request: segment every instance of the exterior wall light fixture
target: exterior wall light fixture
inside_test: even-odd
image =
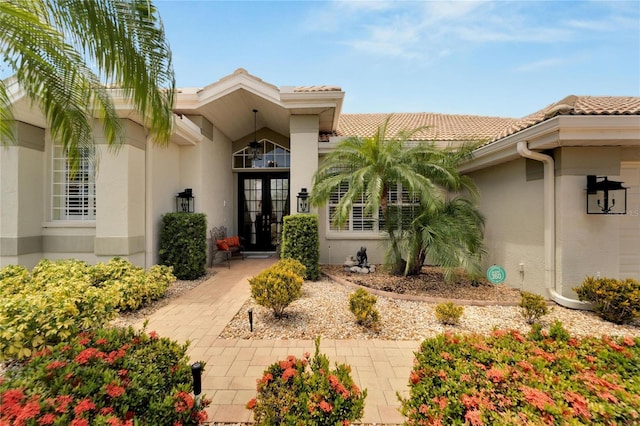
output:
[[[602,177],[591,175],[587,175],[587,214],[626,214],[627,206],[627,188],[623,186],[623,182],[611,181],[606,176]]]
[[[193,213],[195,205],[194,197],[191,188],[187,188],[182,192],[178,193],[176,196],[176,212],[180,212]]]
[[[309,197],[309,193],[308,193],[306,188],[301,188],[301,191],[298,193],[297,198],[297,212],[300,213],[309,213],[310,211],[310,206],[308,198]]]

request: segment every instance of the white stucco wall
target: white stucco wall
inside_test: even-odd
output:
[[[147,209],[146,236],[146,245],[145,250],[147,254],[146,264],[147,268],[158,263],[159,237],[161,218],[163,214],[175,211],[175,195],[184,189],[180,185],[180,146],[173,144],[163,147],[150,143],[147,147],[146,153],[147,171],[145,180],[147,189],[146,196]]]
[[[557,291],[566,296],[575,297],[574,289],[588,276],[597,276],[621,279],[629,277],[640,279],[640,221],[634,211],[640,203],[639,195],[640,175],[640,159],[640,148],[628,148],[575,147],[563,148],[557,165],[556,190],[557,215],[556,222],[557,263],[556,267]],[[628,188],[627,215],[586,215],[586,176],[590,174],[600,176],[606,176],[611,180],[624,182],[624,186]],[[617,204],[623,200],[618,199]]]
[[[480,194],[479,208],[486,218],[485,231],[485,244],[487,252],[484,262],[485,269],[494,264],[502,266],[507,274],[505,284],[518,289],[545,295],[544,233],[543,202],[543,179],[526,181],[526,163],[524,159],[519,159],[486,170],[475,172],[470,174],[478,187]]]
[[[319,117],[316,115],[292,115],[290,119],[290,129],[291,133],[290,146],[291,163],[290,178],[290,213],[294,215],[297,211],[297,195],[303,188],[307,188],[307,191],[311,191],[313,176],[318,167],[318,143]]]
[[[230,234],[237,234],[236,220],[235,215],[237,198],[234,183],[234,176],[232,172],[232,142],[218,130],[213,128],[213,141],[205,138],[201,144],[201,155],[199,159],[202,164],[202,170],[200,178],[201,189],[199,191],[201,202],[199,210],[207,215],[207,223],[208,229],[222,225],[226,226]]]

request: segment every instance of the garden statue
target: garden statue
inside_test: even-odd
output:
[[[357,262],[359,267],[366,267],[368,266],[366,250],[366,247],[362,246],[361,246],[360,250],[357,253]]]

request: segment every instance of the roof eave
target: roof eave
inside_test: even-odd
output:
[[[559,115],[532,126],[512,135],[483,146],[475,150],[473,158],[460,166],[461,173],[468,173],[520,158],[517,152],[517,143],[523,141],[528,142],[529,149],[541,151],[560,147],[579,146],[637,146],[639,142],[640,128],[640,118],[636,115]]]

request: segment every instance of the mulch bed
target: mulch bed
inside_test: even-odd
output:
[[[321,269],[323,273],[344,279],[352,283],[373,289],[396,293],[444,299],[455,299],[493,301],[518,303],[520,299],[520,291],[505,285],[494,285],[483,279],[475,281],[462,277],[452,282],[446,282],[441,269],[437,267],[425,266],[418,275],[405,277],[392,275],[384,271],[376,264],[376,272],[369,274],[354,273],[350,272],[340,265],[323,265]]]

